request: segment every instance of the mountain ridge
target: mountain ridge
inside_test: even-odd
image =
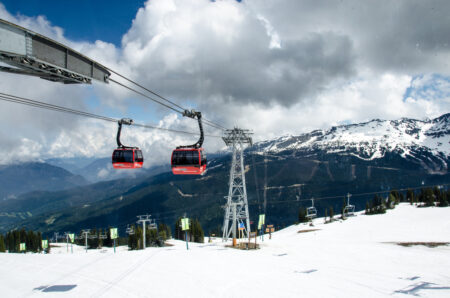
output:
[[[446,184],[450,176],[448,169],[449,157],[443,153],[437,153],[425,146],[411,147],[410,155],[376,143],[374,148],[383,150],[380,155],[373,158],[364,158],[354,145],[333,147],[342,132],[352,135],[357,124],[339,129],[319,130],[297,136],[286,136],[273,140],[260,142],[245,150],[245,165],[247,180],[247,191],[251,218],[263,211],[262,199],[267,195],[267,213],[275,224],[289,224],[296,220],[299,206],[307,206],[310,202],[305,203],[310,197],[321,198],[343,196],[349,192],[355,194],[362,193],[385,192],[393,189]],[[223,219],[224,197],[227,193],[231,158],[230,154],[214,155],[209,154],[207,173],[202,177],[186,176],[174,176],[170,172],[136,179],[122,179],[94,184],[58,192],[25,194],[7,204],[0,202],[0,208],[7,208],[8,214],[0,215],[0,231],[23,226],[45,232],[64,230],[76,230],[89,227],[103,227],[133,222],[137,214],[148,212],[160,220],[170,223],[187,211],[202,222],[206,230],[218,231]],[[426,131],[432,134],[429,138],[448,143],[448,113],[442,117],[422,122],[429,126]],[[424,135],[424,131],[418,129],[416,120],[402,119],[394,124],[408,130],[406,139],[411,140],[418,134]],[[330,206],[339,211],[343,200],[331,199],[314,202],[320,214]],[[373,195],[355,196],[352,202],[359,210],[364,208],[366,201],[371,200]],[[363,123],[359,127],[364,133],[370,123],[385,128],[393,123],[380,120]],[[311,138],[320,139],[323,146],[314,146],[303,148]],[[371,149],[373,144],[363,141],[360,146]],[[374,136],[384,138],[383,131],[375,130]],[[331,143],[323,142],[324,135],[329,137]],[[58,208],[51,202],[52,198],[58,202]]]
[[[320,151],[345,155],[352,155],[364,160],[371,160],[384,157],[387,152],[394,152],[399,154],[404,158],[416,159],[419,164],[431,172],[444,173],[448,170],[448,159],[450,155],[450,112],[439,117],[427,121],[404,118],[398,120],[384,120],[376,119],[362,123],[334,126],[326,130],[317,130],[298,135],[287,135],[271,140],[256,143],[251,151],[279,153],[290,151],[309,153]],[[432,163],[426,160],[432,156]]]
[[[33,191],[54,191],[72,188],[79,186],[86,185],[87,181],[80,175],[76,175],[60,167],[41,162],[29,162],[16,165],[6,165],[0,166],[0,199],[14,199],[18,195]]]

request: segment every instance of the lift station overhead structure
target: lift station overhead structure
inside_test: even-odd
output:
[[[227,241],[231,234],[232,234],[233,239],[236,239],[237,231],[236,231],[240,224],[244,224],[244,233],[246,238],[249,238],[250,228],[250,222],[246,186],[244,162],[244,157],[243,153],[245,144],[252,145],[251,131],[237,128],[225,130],[224,133],[223,140],[227,146],[231,147],[232,151],[232,163],[230,171],[228,196],[225,197],[227,201],[224,220],[222,241]]]
[[[65,84],[79,84],[81,83],[90,84],[95,80],[107,83],[111,74],[106,67],[66,46],[58,42],[27,29],[1,19],[0,20],[0,61],[9,66],[0,65],[0,71],[18,74],[29,75],[56,82],[61,82]]]

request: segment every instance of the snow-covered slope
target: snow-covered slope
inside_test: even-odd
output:
[[[3,297],[51,297],[55,296],[78,297],[393,297],[419,296],[424,297],[450,297],[450,245],[445,245],[432,248],[421,245],[406,247],[395,243],[400,242],[450,242],[450,208],[416,208],[404,203],[385,214],[369,216],[361,215],[329,224],[323,224],[323,219],[315,219],[315,231],[303,232],[312,228],[306,225],[294,225],[273,234],[270,241],[266,234],[261,250],[244,251],[228,248],[219,239],[212,243],[198,244],[190,243],[188,252],[183,241],[171,241],[173,247],[149,248],[144,251],[127,251],[125,247],[120,247],[115,255],[111,249],[83,251],[82,247],[76,247],[73,254],[67,252],[64,244],[59,244],[61,248],[53,248],[51,254],[0,254],[0,292]]]
[[[287,150],[292,150],[310,152],[323,151],[327,153],[350,154],[366,160],[381,158],[388,152],[398,153],[402,156],[420,160],[427,157],[426,153],[430,154],[444,163],[450,156],[450,113],[431,120],[425,121],[403,118],[399,120],[392,121],[374,120],[364,123],[333,127],[328,130],[316,130],[312,132],[296,136],[285,136],[274,140],[266,141],[255,144],[256,150],[261,151],[281,152]]]

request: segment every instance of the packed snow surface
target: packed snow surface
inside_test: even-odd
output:
[[[126,247],[120,247],[114,255],[113,249],[88,250],[87,254],[82,247],[74,247],[74,253],[67,252],[65,244],[60,244],[49,254],[0,254],[0,292],[2,297],[50,297],[59,296],[82,297],[385,297],[450,297],[450,245],[445,245],[432,248],[422,245],[406,247],[395,244],[399,242],[450,242],[450,208],[416,208],[405,203],[382,215],[367,216],[359,214],[346,220],[325,224],[323,219],[314,219],[314,228],[304,224],[292,226],[274,233],[271,240],[266,234],[259,250],[238,250],[227,247],[218,239],[211,243],[199,244],[189,243],[189,251],[183,241],[168,241],[174,246],[158,248],[148,248],[144,251],[127,251]],[[297,233],[313,229],[317,231]]]

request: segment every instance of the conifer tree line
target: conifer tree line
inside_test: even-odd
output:
[[[415,204],[420,207],[429,207],[434,206],[441,207],[445,207],[449,206],[450,194],[450,190],[445,191],[438,188],[437,186],[433,188],[424,188],[417,194],[408,191],[407,194],[408,201],[411,204]]]
[[[381,196],[375,195],[371,202],[366,202],[366,207],[365,214],[369,215],[374,214],[385,213],[387,209],[393,209],[398,203],[403,202],[408,202],[412,205],[415,205],[419,207],[445,207],[449,206],[450,190],[444,190],[437,187],[432,188],[423,188],[417,193],[410,189],[406,190],[406,197],[402,193],[395,190],[391,191],[387,197],[388,198],[382,198]]]
[[[204,243],[204,232],[202,227],[198,219],[190,219],[190,225],[189,229],[186,234],[185,231],[182,231],[181,224],[181,217],[176,221],[175,226],[175,233],[174,238],[178,240],[182,240],[185,241],[186,235],[187,233],[187,241],[190,242]]]
[[[164,246],[164,242],[172,237],[170,227],[164,223],[160,223],[157,227],[157,229],[146,226],[146,247],[157,246],[159,247]],[[128,246],[130,250],[134,250],[143,249],[143,233],[142,226],[135,225],[131,227],[135,233],[128,235]]]
[[[449,206],[450,194],[450,190],[445,190],[438,187],[431,188],[423,188],[416,192],[410,188],[405,193],[394,190],[390,191],[387,196],[383,196],[375,194],[371,201],[366,201],[365,214],[369,215],[376,214],[382,214],[386,212],[386,210],[395,208],[395,206],[401,202],[408,202],[419,207],[429,207],[433,206],[438,207],[445,207]],[[304,223],[308,222],[306,207],[300,206],[298,213],[298,223]],[[325,219],[327,223],[333,221],[334,215],[333,205],[324,208]],[[346,201],[344,197],[341,212],[341,219],[345,218],[344,213],[344,209],[346,205]]]
[[[9,253],[30,252],[39,252],[43,251],[42,244],[42,234],[39,232],[30,231],[26,231],[24,228],[20,230],[14,230],[6,233],[6,235],[0,235],[0,252],[4,252],[8,251]],[[25,251],[20,251],[20,244],[25,242]]]
[[[111,238],[110,227],[105,229],[91,229],[87,237],[88,249],[95,249],[105,247],[113,247],[113,241]],[[78,235],[75,235],[74,243],[81,246],[85,246],[85,234],[81,230]],[[121,242],[121,238],[116,239],[116,245],[119,245]],[[106,236],[105,240],[100,236]]]

